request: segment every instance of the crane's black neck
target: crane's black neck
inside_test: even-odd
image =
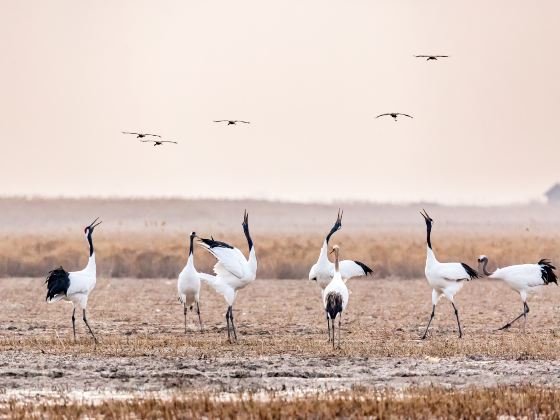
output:
[[[427,223],[427,246],[431,249],[432,249],[431,238],[431,231],[432,227],[431,223]]]
[[[253,247],[253,242],[251,237],[250,234],[248,225],[243,225],[244,233],[246,237],[249,249],[249,251],[251,251]]]
[[[90,249],[89,251],[89,255],[90,257],[93,255],[94,251],[93,241],[92,238],[92,234],[91,230],[88,230],[88,234],[87,237]]]
[[[193,254],[193,246],[194,236],[190,236],[190,243],[189,256]]]
[[[482,267],[483,273],[487,276],[489,276],[493,274],[493,273],[488,272],[487,269],[488,259],[484,259],[482,262]]]

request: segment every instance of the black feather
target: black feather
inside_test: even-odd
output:
[[[474,279],[479,278],[481,277],[479,273],[475,270],[466,264],[465,263],[461,263],[461,264],[467,273],[471,280]]]
[[[212,239],[210,239],[200,238],[200,241],[207,245],[210,248],[220,248],[218,247],[233,249],[233,247],[226,243],[220,241],[216,241]]]
[[[356,264],[360,266],[363,270],[365,275],[372,274],[373,274],[373,270],[367,266],[363,263],[359,261],[354,261]]]
[[[326,310],[329,315],[330,319],[334,320],[338,313],[342,313],[343,308],[342,307],[342,296],[338,293],[334,292],[330,292],[327,296],[326,301]]]
[[[63,269],[62,266],[58,268],[49,272],[45,282],[47,285],[47,293],[46,300],[52,299],[57,295],[62,294],[67,295],[67,293],[70,283],[69,273]]]
[[[542,259],[537,263],[541,268],[541,277],[545,285],[547,285],[550,283],[554,283],[558,285],[558,278],[556,274],[553,270],[557,268],[547,259]]]

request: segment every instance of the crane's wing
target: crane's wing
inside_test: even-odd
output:
[[[199,244],[202,247],[212,254],[218,261],[214,268],[215,273],[219,276],[224,276],[233,275],[238,278],[242,278],[245,272],[244,268],[247,263],[247,261],[241,251],[223,242],[201,238]]]
[[[389,116],[392,114],[386,113],[382,114],[380,114],[375,117],[378,118],[384,116]]]
[[[212,122],[229,122],[229,120],[215,120]]]
[[[162,139],[161,143],[170,143],[179,144],[175,141],[163,141]]]
[[[444,55],[437,55],[432,57],[441,58],[447,58],[450,56]]]
[[[397,114],[400,115],[402,115],[410,118],[414,118],[412,116],[407,114],[401,113]]]
[[[239,122],[249,124],[251,123],[247,121],[237,120],[234,122]]]
[[[438,274],[442,277],[449,281],[458,281],[469,280],[480,277],[478,273],[473,269],[466,264],[462,263],[441,263],[439,266],[439,270]]]
[[[232,305],[235,298],[235,290],[222,280],[221,278],[204,273],[198,273],[200,279],[202,280],[214,289],[217,293],[222,294],[229,305]]]
[[[130,132],[123,132],[125,131],[121,132],[124,134],[127,134],[138,135],[142,133]]]
[[[361,262],[357,261],[349,260],[340,261],[340,266],[339,268],[342,279],[346,280],[354,277],[365,276],[369,274],[373,274],[373,270]]]
[[[156,137],[161,138],[161,135],[146,133],[143,134],[146,136],[152,136]]]
[[[424,55],[416,55],[413,57],[420,58],[428,58],[432,56]]]

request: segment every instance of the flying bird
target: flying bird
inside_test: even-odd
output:
[[[241,120],[215,120],[214,122],[218,123],[221,122],[227,122],[227,125],[236,125],[237,123],[241,123],[250,124],[250,122]]]
[[[212,239],[208,239],[200,238],[199,245],[213,255],[218,261],[214,267],[215,276],[206,275],[201,278],[211,286],[215,291],[223,296],[228,305],[226,316],[228,339],[230,343],[237,341],[237,335],[234,322],[233,313],[233,305],[238,291],[242,289],[254,281],[256,277],[257,265],[257,260],[254,246],[249,231],[248,213],[245,210],[242,226],[248,244],[249,252],[249,257],[247,260],[240,250],[226,243]]]
[[[187,332],[187,312],[189,308],[192,312],[195,304],[201,333],[203,329],[201,320],[199,303],[200,291],[200,280],[204,273],[198,273],[194,265],[194,256],[193,241],[197,236],[195,232],[192,232],[189,237],[190,241],[189,254],[186,266],[182,270],[178,277],[178,287],[179,301],[183,304],[184,314],[184,323],[185,335]]]
[[[87,265],[83,270],[75,272],[66,272],[62,266],[50,272],[46,278],[47,290],[46,300],[49,302],[55,302],[63,300],[73,303],[72,321],[74,340],[76,343],[75,314],[77,305],[83,309],[83,320],[94,340],[97,344],[97,340],[87,320],[86,313],[88,298],[96,283],[96,264],[92,236],[95,228],[103,222],[96,222],[100,218],[96,218],[90,225],[85,227],[84,232],[89,245],[89,257]]]
[[[482,272],[489,278],[502,280],[512,289],[518,292],[523,303],[523,312],[517,317],[503,326],[499,330],[508,329],[516,321],[524,317],[523,331],[525,331],[527,316],[530,310],[526,301],[528,293],[535,293],[540,286],[547,285],[551,283],[558,285],[558,277],[554,271],[556,268],[548,259],[542,259],[536,264],[525,264],[508,266],[503,268],[498,268],[493,272],[487,272],[488,257],[481,255],[478,259],[479,265],[482,265]]]
[[[162,143],[168,143],[179,144],[175,141],[157,140],[139,140],[142,142],[152,142],[155,144],[152,146],[159,146],[164,144]]]
[[[339,248],[336,244],[331,251],[335,253],[334,274],[332,279],[325,289],[324,294],[323,301],[326,313],[329,332],[329,341],[332,341],[333,349],[335,346],[335,322],[337,315],[339,319],[338,338],[338,348],[340,348],[340,340],[341,320],[342,314],[348,304],[349,296],[348,288],[343,280],[340,272],[339,255]],[[332,331],[332,340],[331,337],[331,329]]]
[[[427,232],[427,254],[425,268],[425,275],[428,282],[432,289],[432,311],[429,322],[423,335],[422,340],[426,338],[429,327],[435,315],[435,308],[440,298],[444,296],[451,302],[457,321],[460,339],[462,334],[458,311],[454,303],[454,296],[462,287],[465,281],[481,277],[476,271],[464,263],[441,263],[437,260],[432,248],[431,239],[431,230],[434,222],[424,209],[424,213],[420,212],[425,219]]]
[[[129,132],[122,132],[123,134],[127,134],[136,135],[138,139],[139,138],[144,138],[148,136],[158,137],[161,138],[161,136],[156,134],[143,133]]]
[[[380,114],[375,117],[378,118],[384,116],[390,116],[395,120],[393,121],[397,121],[397,117],[401,115],[404,116],[411,118],[413,118],[412,116],[407,114],[401,113],[383,113],[385,114]]]
[[[437,61],[439,57],[440,58],[447,58],[450,56],[444,55],[415,55],[416,58],[426,58],[426,61],[434,60]]]
[[[331,281],[335,273],[335,265],[328,258],[328,244],[332,235],[342,228],[342,218],[343,212],[339,211],[335,223],[323,242],[319,257],[317,261],[311,268],[309,275],[309,280],[314,281],[324,290]],[[365,276],[369,274],[373,274],[373,270],[363,263],[359,261],[349,260],[340,261],[340,275],[345,282],[349,279],[354,277]]]

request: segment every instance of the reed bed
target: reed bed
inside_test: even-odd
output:
[[[99,275],[107,277],[158,278],[175,278],[186,262],[188,249],[187,236],[174,233],[154,233],[150,234],[130,233],[108,234],[100,230],[94,234]],[[447,231],[441,232],[435,231],[433,235],[434,246],[438,257],[441,261],[461,261],[476,267],[478,254],[488,254],[492,264],[503,265],[537,261],[544,257],[560,262],[560,237],[546,234],[534,234],[530,232],[495,234],[486,235],[465,230]],[[341,246],[341,257],[362,261],[373,268],[376,278],[396,277],[406,279],[423,277],[425,254],[425,246],[423,228],[416,230],[407,232],[397,231],[378,234],[347,234],[340,232],[333,239],[331,245],[337,243]],[[0,237],[0,277],[41,277],[60,264],[68,270],[80,269],[85,265],[87,257],[87,244],[78,234],[53,235],[5,234]],[[270,234],[260,235],[254,235],[259,265],[258,278],[299,279],[307,278],[311,266],[317,259],[324,237],[320,235],[302,234]],[[214,261],[206,252],[199,249],[196,253],[196,263],[199,270],[211,272]],[[228,242],[246,252],[247,245],[240,231],[238,234],[225,234],[216,238]]]

